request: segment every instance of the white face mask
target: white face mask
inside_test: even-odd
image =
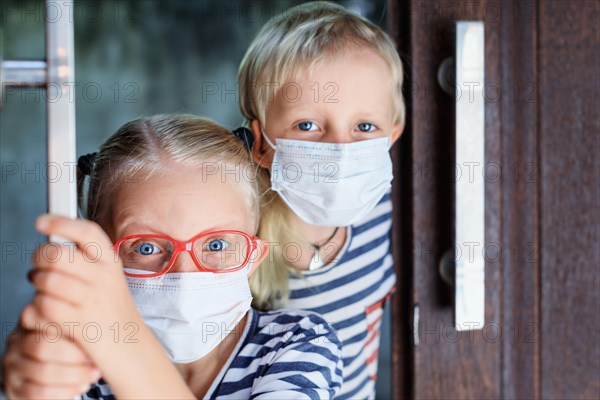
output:
[[[368,214],[390,188],[393,177],[388,137],[367,140],[351,143],[326,143],[278,138],[274,146],[264,132],[262,132],[264,138],[275,151],[271,172],[271,182],[272,190],[276,191],[290,208],[304,221],[311,224],[325,226],[347,226],[357,222]]]
[[[248,282],[248,273],[250,265],[238,271],[221,274],[206,272],[167,273],[153,278],[137,278],[127,277],[129,287],[136,305],[144,320],[164,347],[172,361],[178,363],[190,363],[203,357],[215,348],[235,327],[250,308],[252,298]],[[140,273],[134,269],[126,269],[129,273]]]

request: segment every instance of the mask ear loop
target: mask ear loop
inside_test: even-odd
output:
[[[273,150],[276,150],[276,147],[269,138],[266,134],[262,128],[261,129],[261,133],[263,137],[265,140]]]
[[[249,280],[250,277],[250,271],[251,271],[255,261],[254,257],[256,257],[258,253],[258,249],[257,247],[254,251],[255,255],[251,255],[245,267],[244,268],[246,272],[246,275]]]

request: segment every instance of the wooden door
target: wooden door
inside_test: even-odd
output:
[[[394,249],[399,280],[393,306],[394,398],[434,399],[531,398],[556,399],[600,398],[600,250],[600,178],[599,1],[525,1],[412,0],[404,2],[389,1],[390,31],[397,43],[406,65],[407,128],[394,151],[396,171]],[[454,99],[443,91],[437,81],[438,67],[454,50],[454,28],[456,20],[479,20],[485,23],[485,118],[486,162],[485,219],[486,297],[484,330],[456,332],[453,327],[453,290],[441,278],[438,270],[441,257],[453,244],[454,122]]]

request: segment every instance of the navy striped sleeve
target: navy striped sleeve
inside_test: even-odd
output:
[[[333,328],[318,315],[302,311],[281,310],[267,313],[253,311],[253,320],[245,342],[228,369],[212,398],[293,399],[332,399],[340,389],[342,380],[341,344]]]
[[[341,344],[334,329],[318,315],[304,311],[283,310],[263,313],[250,310],[243,334],[234,350],[204,397],[206,399],[332,399],[340,389],[342,382],[342,367]],[[82,396],[82,400],[100,399],[105,400],[115,400],[107,382],[101,380]]]

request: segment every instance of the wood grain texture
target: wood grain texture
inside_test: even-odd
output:
[[[408,128],[396,156],[403,171],[395,171],[411,184],[397,183],[394,190],[402,190],[398,229],[393,245],[401,247],[403,297],[412,304],[394,304],[412,311],[413,304],[420,304],[420,343],[412,349],[404,331],[394,349],[395,364],[400,372],[394,377],[396,398],[433,399],[503,398],[508,399],[583,399],[600,397],[600,245],[600,106],[599,1],[446,1],[414,0],[398,6],[399,24],[409,31],[392,30],[393,36],[408,54]],[[486,332],[458,333],[452,329],[452,290],[438,277],[438,263],[445,251],[453,246],[454,102],[436,83],[437,68],[454,50],[454,21],[462,19],[485,20],[486,36],[486,168],[490,167],[486,182],[486,259]],[[406,311],[396,311],[395,327],[407,323]],[[412,370],[400,359],[411,356]],[[407,383],[395,380],[412,378]]]
[[[539,183],[538,146],[538,108],[539,104],[537,66],[537,7],[534,1],[502,1],[501,38],[502,112],[501,116],[502,134],[502,215],[501,264],[503,284],[502,303],[502,349],[503,367],[501,380],[502,388],[502,398],[515,399],[528,399],[539,398],[539,347],[540,343],[539,318],[539,257],[537,253],[539,246],[539,207],[538,187]]]
[[[454,247],[453,190],[455,169],[454,150],[454,99],[439,88],[437,81],[437,69],[445,58],[454,56],[455,20],[485,20],[486,42],[486,82],[499,82],[499,19],[486,17],[484,13],[493,7],[500,8],[496,2],[414,1],[411,13],[412,110],[413,196],[413,214],[412,237],[414,253],[413,260],[413,301],[420,305],[420,342],[415,348],[414,399],[475,399],[500,397],[500,342],[490,330],[467,332],[455,332],[453,325],[453,290],[440,279],[438,272],[439,262],[444,252]],[[499,325],[501,274],[497,264],[486,262],[486,327]],[[486,163],[500,163],[500,143],[499,102],[488,101],[486,105]],[[486,244],[500,241],[500,183],[486,185]]]
[[[541,328],[541,397],[545,399],[584,398],[598,398],[600,391],[599,297],[600,281],[598,270],[600,237],[599,232],[600,151],[599,138],[600,125],[599,114],[599,47],[598,26],[600,2],[595,1],[543,1],[539,3],[540,144],[541,148],[540,167],[540,196]]]

